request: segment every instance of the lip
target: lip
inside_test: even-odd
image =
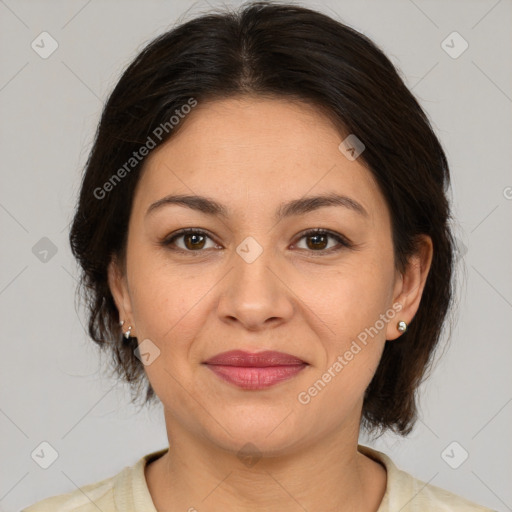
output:
[[[289,354],[273,351],[267,351],[256,353],[251,353],[239,350],[235,350],[219,354],[207,360],[204,364],[220,378],[243,389],[253,390],[264,389],[291,378],[295,376],[309,364],[302,360]]]
[[[262,367],[285,366],[306,364],[304,361],[292,355],[286,353],[274,351],[265,351],[256,353],[252,353],[240,350],[233,350],[218,354],[207,360],[205,364],[246,367]]]

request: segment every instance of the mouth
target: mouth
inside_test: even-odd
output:
[[[238,387],[249,390],[264,389],[291,378],[301,372],[309,364],[304,361],[292,355],[280,352],[268,351],[257,353],[253,353],[237,350],[218,354],[203,363],[221,379]]]

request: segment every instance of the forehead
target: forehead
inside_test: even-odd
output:
[[[328,118],[320,113],[313,105],[281,99],[266,99],[247,97],[221,100],[200,104],[180,122],[185,123],[177,133],[151,153],[146,160],[136,195],[136,202],[140,209],[170,193],[194,194],[220,198],[234,213],[253,208],[273,208],[285,200],[326,193],[336,193],[351,197],[362,204],[372,216],[386,209],[385,202],[371,173],[360,159],[349,161],[337,147],[344,138]]]

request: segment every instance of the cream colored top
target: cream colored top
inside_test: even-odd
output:
[[[66,512],[70,511],[85,512],[151,512],[157,512],[147,486],[144,469],[147,463],[164,454],[169,449],[167,448],[146,455],[131,467],[126,467],[118,474],[93,484],[86,485],[69,493],[44,499],[22,510],[21,512]],[[495,512],[488,508],[480,506],[441,488],[423,482],[398,468],[386,454],[359,444],[359,451],[384,465],[387,472],[387,484],[385,494],[377,512],[413,512],[436,511]]]

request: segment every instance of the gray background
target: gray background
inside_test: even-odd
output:
[[[103,103],[123,69],[148,41],[179,21],[190,19],[220,2],[150,1],[36,1],[0,1],[1,67],[0,71],[1,147],[0,219],[2,238],[0,273],[0,330],[2,337],[0,404],[0,510],[13,511],[48,496],[63,493],[113,475],[148,452],[168,446],[160,409],[139,412],[129,404],[128,389],[105,376],[94,347],[84,331],[84,314],[75,310],[76,265],[69,250],[67,236],[81,174]],[[512,213],[512,87],[512,4],[510,0],[450,1],[405,0],[385,1],[335,1],[302,2],[357,28],[374,40],[400,69],[404,79],[427,112],[447,152],[453,178],[452,199],[460,248],[459,273],[459,315],[449,346],[422,390],[421,421],[406,440],[390,434],[371,444],[392,456],[398,466],[419,478],[501,511],[512,510],[512,445],[510,435],[512,420],[512,391],[511,360],[512,254],[511,227]],[[30,45],[45,30],[59,43],[56,51],[44,60]],[[48,470],[40,467],[30,456],[46,440],[59,454]],[[466,51],[454,59],[441,44],[455,30],[470,44]],[[460,51],[462,40],[447,40],[451,53]],[[470,456],[456,469],[462,458],[465,449]]]

